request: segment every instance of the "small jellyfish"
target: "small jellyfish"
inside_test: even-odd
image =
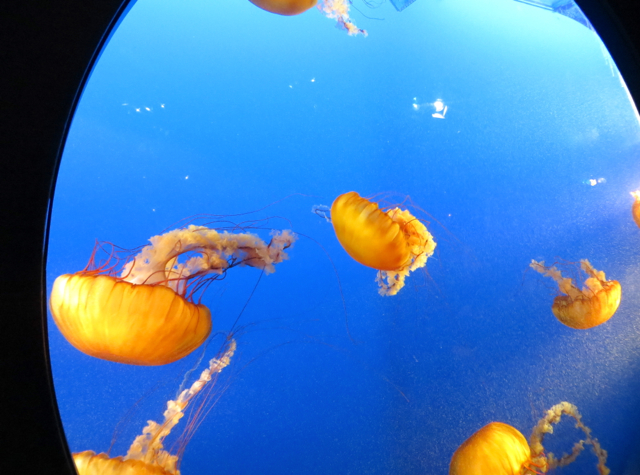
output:
[[[377,281],[380,287],[379,293],[384,296],[396,295],[404,285],[405,278],[413,271],[426,265],[427,260],[434,252],[436,243],[424,224],[408,211],[395,207],[384,211],[380,209],[378,204],[362,197],[357,192],[348,192],[337,197],[331,207],[331,219],[338,241],[353,259],[364,265],[378,270]]]
[[[621,286],[617,280],[606,281],[604,271],[597,271],[586,259],[581,261],[581,268],[588,276],[581,291],[570,278],[565,278],[556,267],[546,267],[543,262],[532,260],[530,267],[538,272],[555,280],[559,287],[560,292],[564,294],[555,298],[552,307],[552,312],[560,322],[574,329],[588,329],[599,325],[610,319],[616,311],[620,303],[621,297]]]
[[[640,190],[632,192],[631,193],[634,199],[634,202],[632,206],[632,215],[635,222],[638,227],[640,227]]]
[[[163,414],[165,420],[161,424],[150,420],[141,435],[137,436],[131,445],[126,456],[110,457],[105,453],[97,454],[93,451],[89,450],[72,454],[79,475],[180,475],[179,465],[186,446],[202,418],[208,412],[201,407],[193,412],[193,420],[189,421],[182,438],[178,442],[178,453],[172,453],[164,447],[164,440],[178,423],[185,415],[185,410],[190,403],[194,401],[202,389],[206,387],[210,390],[216,384],[220,372],[229,365],[236,350],[236,341],[229,337],[221,349],[218,356],[210,360],[209,367],[202,372],[199,379],[192,384],[190,388],[182,391],[175,400],[168,400],[167,408]],[[207,395],[205,390],[205,400],[202,404],[206,403]]]
[[[207,307],[194,301],[194,294],[201,292],[214,280],[224,277],[230,269],[240,266],[254,267],[269,273],[276,271],[274,266],[288,258],[285,250],[295,242],[296,236],[289,231],[273,232],[269,243],[264,242],[259,236],[249,233],[231,233],[201,226],[192,225],[150,238],[151,244],[143,247],[136,256],[129,252],[122,259],[114,248],[105,263],[97,266],[95,261],[96,251],[102,248],[102,243],[97,244],[85,270],[59,276],[54,283],[49,302],[54,321],[67,341],[85,354],[110,361],[136,365],[161,365],[173,362],[192,352],[206,340],[212,329],[211,313]]]
[[[317,8],[328,18],[336,20],[338,28],[347,31],[347,35],[354,36],[360,34],[366,37],[368,34],[366,30],[358,28],[354,23],[349,16],[349,5],[351,2],[347,0],[319,0]]]
[[[565,466],[573,462],[584,449],[585,444],[591,446],[598,459],[597,468],[599,475],[607,475],[611,472],[606,466],[607,453],[600,445],[597,439],[591,438],[591,430],[582,423],[581,416],[576,407],[568,402],[561,402],[550,409],[536,425],[528,443],[525,438],[516,428],[502,422],[493,422],[483,427],[466,440],[455,452],[450,463],[449,475],[529,475],[546,473],[550,470]],[[557,424],[563,415],[568,415],[576,420],[576,427],[585,432],[586,438],[575,444],[571,454],[565,455],[558,460],[552,452],[545,456],[545,450],[542,444],[545,434],[553,432],[552,424]]]
[[[313,7],[317,2],[317,0],[250,0],[253,4],[266,11],[277,14],[287,16],[297,15]]]

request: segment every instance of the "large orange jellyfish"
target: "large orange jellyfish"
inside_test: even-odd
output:
[[[359,263],[378,270],[377,281],[380,287],[379,293],[384,296],[396,295],[404,285],[405,278],[413,271],[426,265],[427,259],[433,254],[436,244],[425,225],[408,211],[397,207],[384,211],[380,209],[378,204],[362,197],[357,192],[348,192],[337,197],[331,207],[331,219],[337,237],[340,243],[350,256]]]
[[[208,308],[193,301],[194,294],[203,290],[211,281],[221,277],[233,266],[251,266],[270,273],[275,271],[274,265],[288,258],[285,251],[297,239],[291,231],[274,232],[268,244],[255,234],[222,232],[202,226],[192,225],[150,238],[151,244],[143,248],[135,257],[126,259],[118,276],[119,259],[113,251],[107,262],[99,266],[95,263],[95,252],[102,245],[97,245],[87,267],[83,271],[59,276],[54,283],[50,299],[50,307],[55,323],[68,341],[85,354],[110,361],[138,365],[161,365],[175,361],[189,354],[203,343],[212,329],[211,315]]]
[[[236,343],[234,339],[228,338],[222,350],[220,358],[214,358],[210,360],[209,367],[202,372],[200,378],[192,384],[191,388],[183,390],[176,399],[167,402],[167,408],[164,413],[164,421],[160,424],[151,420],[139,436],[132,443],[126,456],[110,457],[104,453],[97,454],[91,450],[72,454],[79,475],[180,475],[179,466],[181,457],[187,442],[193,434],[198,425],[199,420],[193,420],[189,423],[184,435],[185,440],[180,444],[180,448],[177,454],[172,454],[164,448],[163,442],[184,415],[184,411],[189,404],[204,387],[216,383],[219,373],[228,365],[236,349]],[[197,416],[201,412],[196,410]]]
[[[621,287],[618,281],[606,280],[604,271],[597,271],[586,259],[581,261],[581,268],[588,276],[581,291],[570,278],[564,278],[559,270],[555,267],[545,267],[544,262],[537,262],[533,259],[530,266],[538,272],[555,280],[559,287],[560,292],[564,294],[555,298],[552,307],[552,312],[560,322],[574,329],[588,329],[599,325],[610,319],[616,311],[620,303],[621,297]]]
[[[288,16],[300,14],[317,4],[317,0],[250,0],[253,4],[266,11],[277,14]]]
[[[547,472],[553,469],[565,466],[573,462],[584,449],[585,444],[590,445],[598,459],[597,468],[599,475],[607,475],[611,472],[606,466],[607,453],[600,445],[597,439],[591,438],[591,430],[583,424],[580,414],[575,406],[567,402],[561,402],[550,409],[534,428],[528,444],[525,438],[515,427],[499,422],[492,422],[476,432],[457,449],[452,458],[449,471],[449,475],[530,475]],[[559,459],[552,453],[545,455],[542,443],[545,435],[553,432],[553,424],[557,424],[563,415],[568,415],[576,419],[576,427],[585,432],[586,438],[574,444],[571,454],[566,454]]]
[[[640,227],[640,190],[632,192],[631,193],[634,199],[634,202],[632,206],[632,215],[635,222],[638,227]]]

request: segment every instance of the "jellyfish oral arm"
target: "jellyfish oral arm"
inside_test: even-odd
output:
[[[178,456],[171,454],[164,449],[163,442],[165,438],[177,424],[184,415],[184,411],[190,402],[211,380],[213,375],[219,373],[229,365],[236,349],[236,342],[232,338],[228,343],[224,352],[220,358],[214,358],[210,360],[209,367],[202,372],[200,378],[192,384],[191,388],[183,390],[176,400],[167,401],[167,408],[163,414],[164,420],[162,424],[152,421],[148,421],[148,425],[143,429],[143,433],[134,440],[124,460],[140,460],[149,465],[158,466],[171,473],[178,473],[177,468]]]
[[[79,475],[180,475],[179,464],[185,446],[197,425],[197,414],[203,415],[201,411],[193,411],[196,415],[183,434],[184,440],[180,443],[181,447],[176,454],[172,454],[163,447],[164,440],[184,415],[184,411],[189,404],[200,391],[207,386],[211,387],[213,377],[229,365],[236,349],[236,343],[234,339],[227,339],[221,351],[222,357],[210,359],[208,368],[203,371],[199,379],[193,383],[191,387],[181,392],[175,400],[167,401],[167,409],[163,412],[164,420],[161,424],[154,421],[149,421],[142,434],[136,437],[130,447],[126,456],[110,457],[104,453],[97,454],[92,451],[74,453],[73,458]]]
[[[591,438],[591,429],[584,425],[582,421],[582,417],[575,405],[565,401],[553,406],[537,424],[533,430],[529,442],[531,449],[533,463],[543,467],[544,474],[548,470],[568,465],[575,460],[584,448],[585,443],[591,445],[598,459],[597,469],[600,475],[609,475],[610,469],[606,467],[607,451],[603,449],[597,439]],[[586,440],[582,440],[574,445],[572,453],[564,456],[560,459],[557,459],[552,452],[545,456],[544,451],[543,440],[546,434],[553,433],[553,425],[559,423],[563,415],[568,415],[576,420],[576,427],[582,430],[586,436]]]
[[[274,232],[270,244],[265,243],[259,236],[249,233],[239,233],[219,232],[214,229],[192,225],[183,229],[179,229],[151,238],[151,244],[144,247],[136,257],[124,266],[120,277],[125,281],[136,284],[159,284],[168,286],[179,293],[183,293],[185,284],[189,280],[209,274],[221,274],[230,267],[242,264],[262,269],[267,273],[275,272],[274,265],[288,259],[284,250],[292,246],[297,237],[290,231]],[[184,262],[178,263],[179,256],[193,252],[200,255],[190,257]]]

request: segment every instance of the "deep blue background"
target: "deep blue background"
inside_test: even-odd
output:
[[[355,5],[371,20],[352,9],[357,26],[369,30],[369,37],[349,37],[315,9],[293,18],[267,14],[245,0],[138,1],[110,40],[84,92],[65,149],[54,202],[48,268],[49,288],[57,275],[83,269],[97,238],[133,249],[182,218],[201,213],[228,215],[258,210],[254,218],[274,217],[271,227],[292,229],[304,235],[275,274],[263,277],[241,318],[237,357],[226,371],[228,387],[188,446],[181,466],[182,474],[446,474],[452,452],[477,429],[493,420],[509,423],[528,435],[543,411],[564,399],[576,404],[610,456],[608,465],[618,474],[640,474],[640,414],[638,396],[640,389],[640,231],[631,220],[629,192],[640,187],[640,127],[616,70],[595,33],[569,18],[509,0],[419,0],[399,14],[388,3],[372,10],[357,0]],[[200,353],[161,368],[130,367],[89,358],[71,347],[50,321],[51,354],[59,403],[71,450],[107,451],[118,425],[112,455],[122,455],[148,419],[157,420]],[[400,202],[406,194],[427,213],[438,246],[425,272],[414,273],[398,296],[382,298],[376,293],[375,272],[356,263],[340,248],[330,225],[310,212],[313,204],[326,204],[350,189],[365,195],[390,191]],[[621,307],[609,322],[592,330],[576,331],[561,325],[549,310],[556,291],[552,282],[527,269],[531,260],[587,259],[624,287]],[[224,282],[212,284],[203,301],[213,310],[215,330],[229,331],[260,276],[254,268],[236,268]],[[550,451],[569,450],[580,434],[565,422],[547,440]],[[587,452],[562,474],[596,473],[594,455]],[[445,121],[431,117],[436,98],[449,105]],[[355,344],[346,335],[344,303]],[[584,182],[593,177],[607,180],[593,187]],[[215,356],[212,342],[205,357]]]

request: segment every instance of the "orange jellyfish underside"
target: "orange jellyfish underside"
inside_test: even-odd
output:
[[[349,255],[358,262],[379,271],[377,280],[380,286],[380,295],[395,295],[404,285],[404,281],[410,272],[426,265],[427,258],[433,254],[436,244],[425,225],[407,210],[403,210],[398,207],[384,211],[379,208],[378,204],[362,197],[357,192],[348,192],[337,197],[331,207],[331,220],[338,240]]]
[[[211,313],[206,306],[192,302],[194,293],[202,291],[211,281],[221,277],[231,268],[237,266],[257,267],[267,273],[275,272],[274,265],[288,258],[285,250],[292,245],[296,238],[290,231],[274,232],[268,244],[254,234],[221,232],[205,227],[193,225],[150,238],[151,244],[145,247],[134,257],[129,256],[118,270],[121,259],[110,254],[105,264],[98,266],[94,262],[97,246],[86,269],[77,273],[61,275],[55,280],[49,302],[53,318],[60,331],[73,346],[87,355],[115,362],[137,365],[161,365],[173,362],[192,352],[206,340],[212,329]],[[186,260],[179,263],[179,257],[186,254]]]
[[[77,471],[81,475],[175,475],[175,472],[168,471],[161,467],[148,464],[139,460],[123,460],[123,457],[109,458],[107,454],[103,453],[97,454],[91,450],[78,453],[74,453],[73,456]]]
[[[632,206],[632,215],[635,222],[638,227],[640,227],[640,190],[636,191],[630,193],[634,198],[634,202]]]
[[[277,14],[289,16],[300,14],[316,5],[317,0],[250,0],[253,4],[266,11]]]
[[[589,329],[606,322],[612,317],[618,308],[621,300],[621,286],[617,280],[606,281],[604,271],[597,271],[586,259],[581,261],[581,269],[589,276],[586,280],[582,291],[576,286],[571,278],[564,278],[559,270],[555,267],[546,267],[543,262],[532,261],[530,266],[538,272],[555,280],[558,284],[560,292],[564,294],[555,298],[552,307],[552,312],[560,322],[574,329]]]
[[[50,307],[55,323],[71,345],[88,355],[107,360],[136,365],[162,365],[178,360],[199,347],[209,335],[212,327],[211,314],[207,307],[190,302],[170,288],[160,285],[136,285],[108,275],[95,275],[78,273],[61,275],[55,281],[50,300]]]

